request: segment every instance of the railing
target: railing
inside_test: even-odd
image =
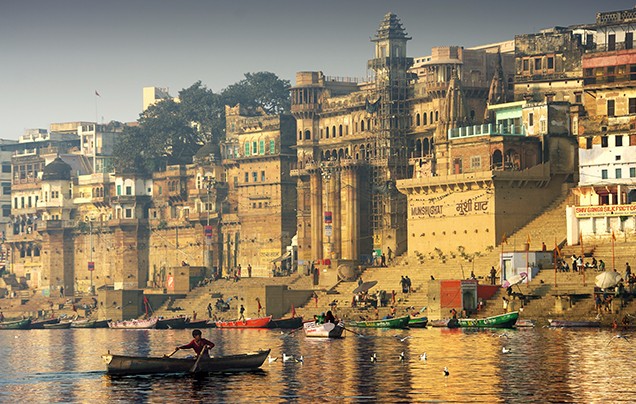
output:
[[[525,126],[521,125],[488,124],[482,124],[480,125],[476,125],[449,129],[448,134],[448,139],[453,139],[476,136],[489,135],[526,136]]]

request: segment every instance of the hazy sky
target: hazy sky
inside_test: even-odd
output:
[[[596,12],[634,8],[635,1],[545,0],[522,1],[506,0],[404,1],[260,0],[244,1],[162,0],[0,0],[0,138],[16,139],[27,128],[47,128],[51,122],[80,121],[135,121],[141,111],[143,86],[168,87],[173,95],[198,80],[216,92],[242,79],[245,72],[270,71],[293,82],[296,71],[322,71],[329,76],[366,77],[366,62],[372,55],[373,46],[370,40],[386,12],[396,12],[412,39],[408,44],[408,55],[414,57],[428,55],[432,46],[447,45],[472,46],[512,39],[515,34],[530,33],[553,26],[594,22]]]

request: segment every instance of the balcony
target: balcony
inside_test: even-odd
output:
[[[525,126],[521,125],[488,124],[483,124],[479,125],[476,125],[451,129],[448,132],[448,139],[451,140],[455,139],[479,136],[526,136]]]

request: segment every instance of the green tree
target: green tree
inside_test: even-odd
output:
[[[262,107],[265,112],[269,114],[276,114],[290,112],[290,81],[281,79],[273,73],[269,72],[259,72],[257,73],[246,73],[244,79],[237,83],[228,86],[221,94],[226,104],[232,106],[238,103],[246,107]]]

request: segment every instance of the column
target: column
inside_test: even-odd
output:
[[[313,260],[322,259],[323,257],[322,251],[323,220],[322,191],[322,179],[319,173],[312,173],[310,179],[311,216],[311,254]]]

